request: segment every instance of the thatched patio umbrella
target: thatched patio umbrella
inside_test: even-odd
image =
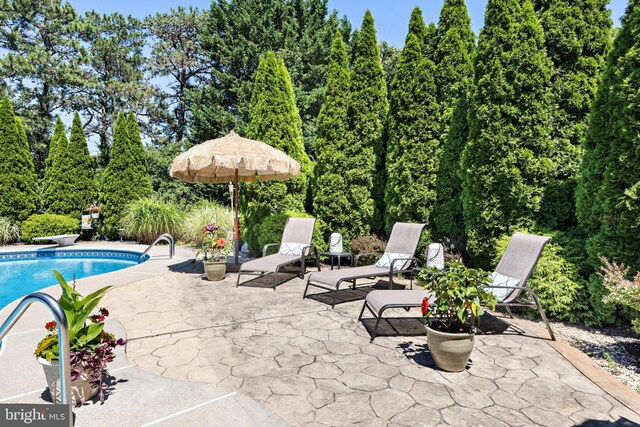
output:
[[[227,135],[219,139],[210,140],[195,146],[175,158],[170,169],[170,176],[187,182],[218,183],[234,183],[231,196],[234,213],[234,261],[238,264],[238,253],[241,230],[238,214],[238,183],[276,180],[283,181],[298,176],[300,172],[300,164],[295,160],[279,150],[263,142],[243,138],[232,131]]]

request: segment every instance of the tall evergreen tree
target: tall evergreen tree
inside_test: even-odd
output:
[[[428,26],[426,27],[424,43],[423,44],[423,56],[431,60],[436,64],[436,53],[438,42],[438,29],[435,23],[430,22]]]
[[[436,82],[441,113],[440,117],[442,153],[437,185],[437,199],[434,209],[434,218],[436,234],[439,238],[447,237],[457,248],[462,249],[464,240],[464,227],[461,196],[462,190],[460,163],[461,154],[467,141],[468,133],[468,111],[470,94],[473,83],[473,59],[475,48],[475,36],[471,28],[471,21],[464,0],[445,0],[441,11],[438,29],[438,44],[435,56],[437,61]]]
[[[346,184],[345,177],[350,168],[346,152],[348,141],[348,117],[350,70],[345,44],[341,35],[338,33],[333,43],[329,65],[328,77],[325,92],[325,100],[317,120],[318,134],[316,144],[316,162],[314,170],[315,181],[313,205],[314,215],[327,225],[328,230],[341,233],[345,242],[349,242],[355,235],[352,231],[350,206],[348,199],[349,190]]]
[[[576,211],[579,227],[591,235],[595,235],[600,229],[602,221],[602,203],[594,197],[599,191],[603,181],[608,158],[611,148],[611,142],[617,137],[618,111],[613,107],[618,102],[617,98],[619,94],[617,88],[623,83],[618,64],[631,48],[634,42],[634,14],[639,13],[635,2],[629,3],[619,31],[607,60],[595,97],[589,118],[589,127],[583,143],[583,155],[576,193]]]
[[[468,251],[479,265],[485,266],[494,258],[496,238],[515,229],[532,226],[539,211],[544,188],[552,169],[550,157],[551,145],[549,124],[551,63],[546,54],[544,36],[530,0],[525,0],[523,4],[518,0],[489,0],[483,29],[481,33],[475,64],[475,90],[470,110],[470,137],[463,155],[463,205]]]
[[[612,23],[607,5],[609,0],[555,0],[541,5],[539,12],[541,23],[545,32],[547,52],[553,62],[552,87],[554,110],[552,118],[552,138],[555,146],[553,151],[554,173],[545,191],[541,213],[541,222],[544,226],[552,228],[564,228],[575,224],[575,188],[582,155],[581,145],[588,128],[588,115],[596,91],[600,73],[610,46],[610,34]]]
[[[87,143],[86,138],[79,114],[76,112],[73,119],[68,146],[66,160],[64,162],[64,173],[67,175],[65,192],[68,202],[65,210],[56,212],[75,217],[79,217],[86,208],[94,199],[97,195],[95,177],[95,166],[94,161],[90,154]]]
[[[119,113],[115,125],[113,133],[113,142],[111,146],[111,157],[109,163],[101,177],[100,190],[100,202],[103,208],[104,222],[104,234],[109,238],[117,237],[121,216],[127,204],[149,194],[151,189],[149,178],[143,172],[147,168],[140,164],[140,158],[137,146],[142,144],[136,124],[135,130],[130,124],[130,120],[123,113]]]
[[[20,119],[15,117],[9,98],[5,95],[0,101],[0,215],[16,221],[23,221],[36,211],[38,195],[36,176],[33,161],[31,157],[25,131]]]
[[[368,234],[371,230],[379,232],[383,228],[384,194],[385,177],[384,168],[385,153],[384,136],[384,126],[388,110],[387,91],[384,71],[382,67],[372,14],[367,10],[364,16],[354,49],[354,62],[351,81],[351,96],[348,114],[352,140],[348,147],[347,155],[352,157],[352,168],[346,177],[347,185],[351,192],[349,196],[350,211],[353,216],[354,234]]]
[[[612,120],[605,125],[610,133],[610,147],[604,161],[604,173],[602,183],[596,194],[595,203],[600,206],[597,217],[601,223],[599,232],[591,238],[588,247],[592,260],[601,255],[618,262],[625,263],[635,271],[639,270],[640,236],[637,231],[640,226],[640,171],[638,167],[640,161],[640,1],[630,1],[625,17],[620,35],[628,45],[628,51],[616,61],[610,61],[609,66],[615,68],[616,80],[606,106]],[[594,120],[591,125],[598,126],[602,124]],[[608,141],[598,141],[603,146]],[[599,134],[594,128],[594,136]],[[606,79],[602,84],[609,83]]]
[[[387,167],[385,229],[389,234],[395,222],[409,222],[432,223],[431,215],[436,198],[436,178],[439,164],[440,150],[438,138],[438,107],[436,97],[436,87],[434,79],[435,67],[431,60],[422,56],[420,41],[416,35],[409,33],[407,43],[402,51],[397,70],[391,89],[390,104],[390,128],[386,162]]]
[[[406,37],[405,38],[405,46],[407,45],[412,34],[415,35],[419,43],[421,51],[421,54],[425,54],[427,52],[425,48],[426,44],[431,42],[427,35],[427,27],[424,20],[422,12],[420,8],[416,6],[412,11],[409,22],[409,29]],[[430,37],[433,34],[429,34]]]
[[[44,178],[42,182],[42,194],[43,208],[48,212],[62,215],[67,208],[67,203],[60,196],[66,193],[66,180],[67,176],[64,169],[68,152],[68,142],[65,127],[60,117],[58,117],[54,128],[54,132],[50,142]]]
[[[297,108],[290,78],[282,59],[276,59],[274,52],[268,52],[259,63],[249,110],[250,121],[247,130],[247,136],[252,139],[262,141],[286,153],[301,164],[300,176],[286,182],[268,182],[245,185],[241,194],[241,208],[244,216],[245,228],[244,236],[252,251],[258,252],[258,227],[267,216],[292,210],[303,212],[308,178],[311,168],[311,163],[304,149],[302,131],[302,122]]]

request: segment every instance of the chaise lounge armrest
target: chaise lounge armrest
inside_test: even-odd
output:
[[[393,274],[410,271],[409,269],[402,269],[396,270],[394,267],[396,263],[397,262],[402,261],[406,262],[407,261],[412,261],[416,263],[418,267],[422,265],[419,259],[414,257],[403,257],[401,258],[396,258],[391,261],[390,268],[390,273]]]
[[[262,255],[264,257],[266,256],[268,248],[274,246],[278,246],[281,244],[279,243],[270,243],[272,244],[267,244],[263,246]]]

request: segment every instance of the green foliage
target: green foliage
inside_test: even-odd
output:
[[[311,171],[311,163],[304,150],[302,134],[302,123],[296,105],[291,81],[283,61],[277,60],[273,52],[268,52],[261,61],[257,71],[250,108],[250,122],[246,133],[249,138],[262,141],[284,152],[299,162],[301,166],[300,174],[297,178],[284,182],[271,182],[247,184],[241,187],[240,205],[244,218],[245,231],[243,237],[253,252],[258,252],[258,225],[267,217],[275,213],[281,213],[287,210],[304,211],[304,205],[308,176]]]
[[[14,116],[13,109],[8,97],[4,96],[0,101],[0,215],[15,221],[22,221],[35,212],[38,195],[38,191],[34,166],[30,153],[26,135],[20,119]]]
[[[95,175],[94,169],[95,167],[94,161],[89,152],[85,134],[79,115],[76,113],[74,117],[65,158],[62,162],[62,173],[65,177],[64,196],[59,196],[61,201],[63,199],[67,207],[56,210],[51,209],[52,212],[78,217],[84,212],[87,206],[94,200],[97,195]]]
[[[438,42],[438,29],[434,22],[430,22],[426,28],[425,35],[425,39],[423,45],[423,56],[426,58],[432,60],[435,64],[436,58],[436,53]]]
[[[329,64],[329,74],[325,91],[325,100],[317,120],[318,135],[316,141],[316,152],[317,156],[314,171],[313,211],[315,216],[327,225],[327,232],[338,232],[342,234],[345,242],[349,241],[354,235],[352,230],[353,224],[348,196],[349,189],[344,178],[351,168],[350,160],[346,154],[348,143],[348,124],[349,86],[350,74],[347,55],[342,37],[339,33],[334,41]],[[323,236],[326,240],[329,236]]]
[[[391,88],[389,122],[389,137],[386,162],[387,176],[385,199],[386,204],[385,219],[385,229],[388,234],[396,222],[405,222],[428,223],[432,222],[432,212],[436,199],[436,180],[441,152],[438,139],[439,123],[439,110],[436,98],[436,86],[434,81],[435,67],[432,61],[422,57],[420,43],[417,37],[410,33],[400,58],[395,78]]]
[[[377,253],[381,254],[385,251],[386,243],[374,235],[366,235],[362,236],[357,236],[351,240],[350,249],[354,256],[359,254],[370,253]],[[359,260],[358,265],[369,265],[374,263],[380,257],[373,255],[364,255]]]
[[[612,24],[607,0],[557,0],[543,6],[539,13],[542,26],[545,32],[547,52],[554,65],[551,80],[553,99],[552,131],[551,135],[555,145],[552,158],[554,165],[553,175],[545,191],[541,213],[540,223],[544,226],[563,229],[575,224],[575,190],[578,171],[582,156],[581,144],[588,129],[588,116],[606,56],[610,47],[610,32]]]
[[[67,177],[64,170],[68,149],[67,151],[68,142],[64,125],[60,117],[57,117],[53,135],[49,147],[49,152],[46,163],[46,167],[42,184],[42,189],[43,209],[51,213],[66,214],[67,204],[64,195],[66,191],[65,186]]]
[[[464,0],[446,0],[442,7],[438,29],[438,45],[435,54],[436,68],[436,85],[438,89],[438,100],[441,110],[440,118],[441,126],[440,138],[442,149],[441,161],[436,186],[437,200],[434,207],[434,215],[435,235],[439,238],[447,238],[459,250],[464,249],[464,226],[461,197],[462,189],[460,159],[468,137],[469,128],[468,117],[469,100],[473,82],[473,59],[475,48],[475,36],[471,28],[471,22]]]
[[[354,61],[350,89],[350,100],[348,112],[350,131],[349,139],[345,152],[349,162],[348,172],[344,176],[346,187],[350,190],[347,194],[348,212],[352,219],[351,225],[352,235],[367,234],[372,230],[380,230],[383,224],[385,175],[384,170],[385,149],[384,142],[384,128],[388,107],[386,82],[380,58],[380,52],[376,37],[376,32],[372,15],[366,11],[353,51]]]
[[[412,11],[408,26],[408,32],[405,38],[405,46],[409,43],[410,38],[412,34],[416,37],[419,45],[421,55],[428,54],[427,48],[425,46],[430,46],[431,40],[428,39],[427,30],[421,9],[416,6]],[[429,37],[433,36],[429,33]]]
[[[272,243],[280,243],[286,222],[288,218],[312,218],[312,216],[302,212],[289,211],[287,212],[274,214],[267,217],[262,222],[259,227],[259,251],[261,252],[264,245]],[[325,250],[327,246],[327,242],[323,237],[323,231],[325,227],[320,221],[316,220],[311,244],[315,246],[319,252]]]
[[[51,214],[35,214],[26,219],[22,224],[22,231],[21,239],[26,242],[31,242],[33,237],[37,237],[68,234],[74,234],[78,232],[80,225],[79,219],[61,215]]]
[[[462,157],[463,189],[463,209],[467,237],[467,250],[478,265],[485,266],[495,257],[495,239],[517,228],[531,226],[539,211],[544,189],[552,170],[552,163],[550,159],[551,145],[549,124],[551,63],[546,55],[543,33],[529,0],[521,6],[519,0],[490,0],[487,7],[485,26],[481,32],[475,65],[475,90],[470,110],[470,135]]]
[[[191,206],[184,219],[182,231],[180,234],[181,239],[196,246],[203,243],[203,236],[201,232],[202,227],[208,224],[213,223],[219,224],[225,230],[233,230],[233,214],[229,208],[212,201],[202,201],[192,206]]]
[[[103,209],[104,223],[103,232],[107,237],[112,238],[119,236],[120,219],[123,214],[125,206],[129,203],[145,196],[151,192],[151,185],[147,173],[142,144],[135,120],[135,116],[131,115],[127,118],[124,114],[120,113],[115,126],[113,144],[111,148],[111,160],[101,177],[100,192],[100,203]]]
[[[184,216],[180,208],[175,204],[161,199],[157,197],[144,197],[128,204],[125,209],[121,224],[124,229],[123,235],[135,237],[138,242],[145,244],[150,244],[159,234],[168,233],[172,235],[179,235],[182,229]]]
[[[52,270],[62,289],[62,295],[58,301],[64,312],[69,326],[69,346],[72,351],[85,350],[95,351],[97,346],[104,342],[107,334],[104,330],[104,324],[97,315],[90,315],[97,307],[105,293],[109,290],[109,286],[100,289],[88,295],[84,296],[75,290],[75,283],[71,288],[57,270]],[[41,357],[49,361],[59,358],[57,332],[46,336],[38,345],[35,352],[35,357]]]
[[[9,219],[4,217],[0,217],[0,246],[6,245],[12,243],[20,241],[20,227]]]
[[[587,291],[583,294],[591,307],[589,312],[582,320],[586,326],[595,327],[600,327],[608,325],[614,325],[618,320],[618,311],[613,303],[603,301],[608,293],[603,283],[603,278],[599,273],[592,274],[587,283]]]

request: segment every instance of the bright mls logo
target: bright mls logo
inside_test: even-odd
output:
[[[60,427],[69,425],[68,414],[70,413],[68,405],[49,405],[27,404],[0,404],[0,425],[4,427],[24,426],[39,427]]]

